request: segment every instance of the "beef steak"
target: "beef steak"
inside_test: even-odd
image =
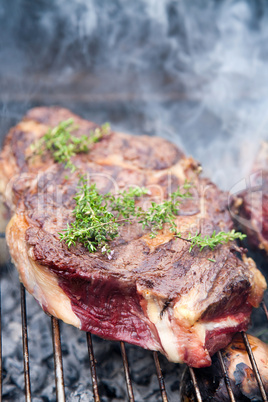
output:
[[[186,157],[176,146],[161,138],[142,136],[132,136],[121,133],[111,132],[93,145],[90,152],[73,156],[72,161],[78,168],[72,173],[61,164],[55,163],[48,152],[40,156],[32,155],[31,144],[46,133],[49,127],[57,125],[60,121],[73,117],[78,128],[74,135],[87,135],[96,125],[80,118],[65,109],[54,107],[40,107],[29,111],[23,120],[8,133],[1,155],[1,191],[13,213],[6,235],[12,258],[18,270],[21,280],[46,312],[82,329],[112,340],[123,340],[149,349],[161,351],[172,362],[184,362],[193,367],[210,366],[211,360],[210,355],[227,344],[235,332],[247,329],[252,307],[257,307],[261,300],[266,286],[265,280],[251,259],[233,243],[217,246],[213,251],[206,247],[202,252],[196,247],[189,253],[190,244],[186,239],[189,233],[209,235],[214,231],[229,230],[232,226],[227,205],[227,195],[207,179],[200,177],[200,165],[190,157]],[[86,174],[91,184],[95,182],[100,193],[115,192],[135,185],[144,186],[151,192],[140,201],[145,207],[153,201],[161,202],[188,179],[192,184],[192,198],[183,202],[175,223],[183,238],[176,238],[166,226],[152,240],[149,229],[144,230],[138,222],[126,223],[120,227],[119,237],[109,243],[112,253],[108,255],[98,251],[92,254],[80,244],[68,248],[64,241],[60,241],[59,235],[73,219],[74,198],[81,173]]]

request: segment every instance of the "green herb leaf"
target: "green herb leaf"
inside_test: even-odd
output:
[[[60,235],[60,239],[65,241],[68,247],[81,243],[91,252],[95,252],[99,249],[108,254],[108,258],[111,257],[111,251],[108,245],[109,242],[117,237],[119,233],[119,226],[127,222],[132,223],[134,219],[141,224],[143,229],[150,229],[150,237],[155,237],[158,231],[163,229],[165,224],[169,224],[169,230],[175,234],[178,238],[182,238],[180,233],[177,232],[176,219],[181,201],[190,197],[190,183],[185,183],[184,188],[185,192],[178,189],[170,195],[170,199],[158,204],[153,201],[147,210],[143,210],[136,202],[138,198],[149,194],[147,189],[138,187],[130,188],[126,191],[115,194],[108,193],[103,195],[98,192],[95,184],[88,186],[84,177],[82,177],[78,192],[74,198],[76,202],[76,206],[73,212],[74,219]],[[185,240],[191,243],[189,250],[191,252],[196,245],[201,251],[206,247],[213,249],[219,244],[223,244],[236,239],[242,239],[247,236],[233,230],[227,233],[222,231],[218,233],[214,231],[212,235],[203,237],[198,233],[194,236],[189,235]],[[207,260],[215,262],[214,258]]]
[[[135,213],[135,198],[147,193],[147,190],[142,188],[131,188],[127,191],[122,192],[115,196],[110,193],[103,195],[99,194],[95,184],[88,186],[82,177],[82,184],[79,188],[80,190],[74,198],[76,202],[76,206],[74,210],[75,221],[70,224],[62,233],[59,233],[61,240],[64,240],[68,246],[75,245],[79,242],[85,246],[90,252],[95,252],[98,248],[109,255],[111,251],[107,243],[117,237],[119,232],[119,223],[123,223],[129,220]]]
[[[201,252],[205,247],[211,247],[209,248],[213,250],[218,244],[223,244],[238,239],[243,240],[246,236],[246,235],[239,232],[234,231],[236,230],[232,230],[228,232],[219,231],[221,232],[216,233],[216,231],[213,232],[211,236],[205,235],[207,236],[202,237],[201,234],[196,233],[196,235],[194,236],[189,235],[187,239],[184,239],[191,243],[191,244],[189,251],[190,253],[194,247],[194,246],[198,246]]]
[[[65,240],[68,247],[75,245],[79,242],[83,244],[91,253],[102,247],[109,241],[114,239],[118,234],[118,225],[112,212],[107,209],[107,204],[102,196],[98,192],[95,185],[88,186],[84,183],[80,186],[80,190],[75,197],[76,205],[74,212],[75,217],[75,221],[70,224],[60,235],[61,240]]]
[[[116,238],[119,232],[119,225],[127,222],[131,223],[135,219],[142,224],[143,229],[148,228],[151,230],[151,237],[156,236],[158,230],[162,230],[164,223],[169,223],[171,231],[175,233],[176,229],[175,221],[181,199],[190,197],[188,189],[184,195],[178,188],[177,191],[171,194],[171,200],[158,204],[152,202],[151,207],[146,211],[136,204],[136,199],[148,194],[148,190],[140,187],[130,188],[126,191],[115,194],[108,193],[104,195],[99,194],[95,185],[87,186],[85,178],[82,178],[82,183],[77,194],[74,198],[76,202],[76,206],[73,213],[75,220],[61,233],[59,233],[61,240],[64,240],[68,246],[74,245],[78,242],[82,244],[91,252],[101,249],[109,254],[110,250],[107,245],[108,242]]]
[[[175,221],[176,217],[179,212],[179,207],[183,199],[191,198],[191,194],[189,191],[191,184],[185,181],[183,188],[187,191],[182,192],[179,186],[175,192],[171,193],[170,200],[166,200],[159,204],[152,202],[151,207],[146,211],[139,209],[136,215],[142,225],[143,229],[150,228],[151,232],[150,237],[153,238],[156,236],[158,231],[163,229],[164,224],[168,223],[170,226],[169,231],[176,233],[177,231],[177,227]]]
[[[71,162],[71,157],[79,153],[84,153],[89,151],[91,145],[96,142],[99,141],[102,136],[108,133],[110,129],[109,123],[104,124],[101,128],[97,128],[89,133],[90,134],[79,137],[70,134],[79,127],[74,125],[73,119],[68,119],[68,120],[60,122],[57,126],[49,130],[44,136],[34,143],[31,147],[33,154],[42,154],[46,151],[50,152],[55,162],[61,163],[65,164],[65,168],[69,168],[72,172],[76,170],[76,166]]]

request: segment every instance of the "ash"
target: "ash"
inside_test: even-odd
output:
[[[2,267],[1,291],[2,311],[3,382],[3,401],[25,401],[21,317],[20,294],[20,286],[16,269],[9,263]],[[47,401],[51,402],[56,401],[56,395],[51,327],[51,319],[42,310],[32,296],[26,293],[29,355],[30,355],[30,373],[32,397],[33,402]],[[86,333],[61,322],[61,340],[66,400],[70,402],[80,402],[93,401],[92,385],[86,337]],[[124,370],[119,343],[106,341],[93,336],[93,348],[95,357],[99,391],[102,401],[124,401],[128,400]],[[126,345],[126,349],[135,399],[135,401],[149,401],[153,402],[162,401],[152,352],[130,345]],[[182,365],[169,363],[163,356],[159,356],[164,377],[169,401],[177,401],[179,397],[179,382],[183,368]]]

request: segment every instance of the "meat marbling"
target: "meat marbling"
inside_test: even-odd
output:
[[[120,227],[120,234],[110,245],[114,255],[105,255],[100,252],[90,253],[80,244],[68,248],[65,243],[60,241],[59,234],[73,218],[72,213],[80,173],[86,174],[91,183],[95,182],[100,192],[104,193],[137,185],[148,187],[150,195],[144,196],[143,203],[148,205],[151,200],[160,201],[164,199],[187,179],[192,183],[192,198],[183,202],[176,223],[183,238],[197,231],[204,235],[221,230],[229,230],[232,226],[227,204],[227,195],[205,178],[201,178],[199,164],[190,157],[186,157],[178,148],[167,141],[158,137],[134,136],[112,132],[93,145],[90,152],[74,156],[71,161],[79,168],[73,173],[53,161],[49,154],[31,157],[31,144],[47,132],[49,127],[57,125],[61,121],[71,117],[79,127],[75,135],[88,134],[96,125],[80,118],[66,109],[42,107],[30,110],[25,117],[7,136],[0,159],[1,191],[13,213],[6,235],[12,258],[18,270],[21,280],[27,289],[38,301],[45,311],[81,329],[112,340],[121,340],[164,353],[172,362],[185,362],[192,367],[202,367],[211,365],[210,355],[227,344],[235,332],[245,330],[249,324],[251,309],[259,305],[266,287],[265,280],[251,259],[233,243],[218,246],[213,250],[205,248],[202,252],[196,248],[189,252],[190,242],[174,237],[166,227],[152,240],[149,235],[149,230],[142,230],[140,223],[126,224]]]

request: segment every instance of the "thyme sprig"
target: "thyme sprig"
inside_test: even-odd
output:
[[[228,232],[221,231],[217,233],[214,231],[211,236],[207,235],[206,234],[203,238],[200,232],[198,235],[198,231],[193,237],[190,233],[186,240],[190,242],[191,244],[189,251],[190,252],[191,252],[194,246],[198,246],[201,252],[205,247],[209,247],[213,250],[218,244],[222,244],[239,239],[239,240],[243,240],[246,236],[246,235],[239,232],[234,231],[236,230],[232,230]]]
[[[89,186],[88,188],[87,184],[83,184],[80,188],[80,192],[74,198],[76,202],[76,206],[74,210],[75,221],[70,224],[67,224],[67,228],[64,232],[59,234],[61,239],[66,241],[67,246],[76,245],[77,242],[82,243],[90,252],[94,252],[98,248],[106,244],[109,240],[113,240],[118,234],[118,225],[112,212],[107,209],[107,202],[98,192],[95,185]]]
[[[186,181],[183,187],[184,192],[179,188],[170,195],[170,199],[158,204],[153,201],[147,210],[143,210],[137,203],[137,199],[150,193],[146,188],[135,187],[115,194],[108,193],[103,195],[98,192],[95,183],[89,186],[86,182],[85,178],[82,178],[78,193],[74,198],[76,205],[73,213],[74,217],[74,221],[66,226],[62,233],[59,233],[60,239],[65,241],[68,247],[80,243],[86,247],[90,252],[94,252],[100,249],[103,253],[107,253],[109,258],[111,258],[111,251],[109,247],[109,242],[115,239],[119,234],[119,226],[127,222],[131,224],[135,220],[142,225],[143,230],[147,228],[150,230],[150,237],[155,237],[158,231],[163,229],[165,224],[168,224],[170,231],[176,236],[190,243],[189,253],[196,245],[201,251],[206,247],[213,249],[219,244],[221,244],[238,239],[242,240],[247,236],[233,230],[226,232],[218,232],[214,231],[211,236],[207,235],[203,237],[200,233],[196,233],[193,237],[190,233],[188,238],[183,239],[180,233],[177,232],[176,220],[182,200],[191,197],[190,189],[191,185]]]
[[[79,192],[74,198],[76,202],[76,206],[73,212],[74,217],[74,221],[67,226],[63,233],[59,233],[60,239],[65,241],[68,247],[81,243],[91,252],[102,249],[109,254],[108,242],[116,238],[119,233],[119,225],[127,222],[132,223],[135,219],[141,224],[144,230],[147,226],[151,231],[151,237],[156,237],[157,231],[163,228],[164,223],[169,223],[171,231],[176,232],[175,220],[181,200],[190,197],[189,188],[189,183],[186,182],[184,186],[186,192],[182,193],[180,189],[171,194],[171,200],[158,204],[153,202],[150,208],[146,211],[136,204],[136,199],[149,193],[147,189],[138,187],[133,188],[114,194],[109,193],[102,195],[98,192],[95,184],[88,186],[84,178],[79,188]]]
[[[71,162],[71,157],[79,153],[85,153],[89,151],[91,145],[100,140],[103,136],[109,132],[110,128],[109,124],[107,123],[91,132],[87,135],[82,135],[81,137],[77,137],[71,134],[71,133],[78,128],[74,123],[72,118],[61,122],[53,128],[48,130],[46,134],[30,146],[34,154],[42,155],[46,151],[50,152],[55,162],[64,164],[65,168],[70,168],[72,172],[76,170],[76,166]]]
[[[108,242],[116,238],[119,233],[119,224],[128,221],[135,213],[135,199],[147,193],[147,190],[143,188],[131,188],[127,191],[121,192],[116,196],[109,193],[102,195],[98,192],[95,184],[88,186],[83,178],[82,185],[78,187],[80,190],[74,198],[76,202],[76,206],[74,210],[75,221],[67,225],[67,229],[64,230],[63,233],[59,233],[61,240],[65,240],[67,246],[76,245],[78,242],[84,245],[90,252],[94,252],[98,249],[102,249],[103,252],[110,253]]]
[[[191,194],[189,190],[192,185],[186,180],[183,186],[184,192],[181,191],[180,187],[176,188],[178,189],[170,195],[170,200],[166,200],[159,204],[152,202],[150,207],[145,211],[139,209],[137,216],[140,220],[138,222],[142,224],[142,229],[149,228],[151,229],[150,237],[153,238],[156,236],[158,231],[163,229],[164,224],[169,223],[169,230],[174,233],[178,232],[177,231],[177,227],[175,219],[179,212],[179,207],[183,199],[191,198]]]

